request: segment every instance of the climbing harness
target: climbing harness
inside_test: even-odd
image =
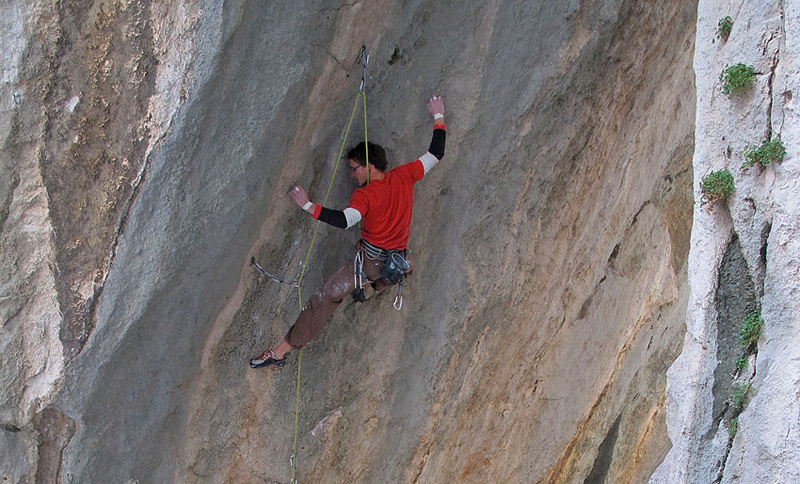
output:
[[[353,275],[354,279],[352,297],[357,302],[366,302],[364,287],[366,282],[372,282],[363,270],[365,256],[371,260],[379,260],[384,263],[380,270],[380,278],[389,285],[398,285],[398,294],[392,306],[398,311],[402,309],[403,297],[403,283],[410,266],[405,257],[405,251],[389,251],[375,246],[364,240],[360,240],[353,262],[354,268]]]
[[[401,281],[406,272],[409,270],[410,266],[406,258],[406,250],[389,250],[378,247],[363,239],[359,241],[359,246],[370,260],[378,260],[384,263],[380,273],[382,279],[389,284],[393,285]]]
[[[378,247],[362,239],[359,243],[359,247],[354,264],[356,266],[354,270],[354,282],[355,288],[353,292],[353,296],[357,301],[362,302],[357,296],[363,297],[363,281],[360,277],[367,278],[363,271],[363,258],[364,254],[369,260],[378,260],[384,263],[380,271],[381,279],[391,285],[398,285],[398,293],[392,305],[398,311],[402,310],[403,300],[403,285],[405,276],[409,269],[410,265],[405,257],[407,251],[389,250]]]
[[[299,287],[299,283],[297,280],[291,281],[285,280],[278,276],[267,271],[261,266],[256,262],[255,257],[251,257],[250,264],[252,266],[261,274],[278,283],[290,285],[295,287]]]

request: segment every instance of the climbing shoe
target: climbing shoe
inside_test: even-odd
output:
[[[288,351],[282,359],[277,359],[271,349],[264,352],[257,357],[250,360],[250,366],[253,368],[258,368],[273,365],[277,367],[282,367],[286,364],[289,353]]]

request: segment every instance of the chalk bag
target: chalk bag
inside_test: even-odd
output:
[[[388,257],[381,269],[381,278],[387,283],[393,285],[401,281],[409,268],[409,263],[403,256],[401,252],[392,252]]]

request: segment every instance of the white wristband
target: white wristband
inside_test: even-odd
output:
[[[442,119],[443,118],[443,114],[441,113],[435,113],[433,116],[434,120]]]
[[[309,201],[303,206],[303,210],[304,210],[308,212],[311,207],[313,206],[313,203],[310,201]]]

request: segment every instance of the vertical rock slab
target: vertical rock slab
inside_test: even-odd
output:
[[[282,336],[298,312],[297,290],[260,280],[247,265],[251,256],[291,278],[299,271],[315,227],[285,196],[287,185],[300,181],[318,201],[327,189],[361,72],[354,55],[364,43],[372,54],[367,80],[369,136],[387,147],[393,164],[413,160],[426,150],[431,131],[425,100],[434,93],[444,95],[449,126],[447,156],[417,188],[410,250],[416,266],[402,313],[391,308],[392,294],[373,294],[364,306],[344,303],[319,339],[303,353],[297,434],[299,482],[644,482],[667,450],[663,374],[680,350],[689,293],[685,276],[692,212],[690,155],[694,150],[694,77],[691,67],[696,9],[695,1],[482,2],[294,1],[292,8],[253,0],[161,2],[101,1],[49,4],[29,86],[41,98],[20,113],[36,135],[19,128],[15,138],[45,181],[35,184],[59,205],[40,209],[49,227],[47,270],[48,309],[69,315],[42,318],[56,330],[55,349],[64,360],[47,400],[35,400],[24,425],[6,424],[0,450],[13,464],[7,474],[24,482],[54,478],[63,482],[287,482],[294,431],[297,358],[279,373],[248,369],[246,360]],[[350,256],[357,234],[322,226],[306,277],[305,294]],[[343,207],[353,187],[339,177],[328,205]],[[80,188],[70,193],[67,177],[75,175]],[[20,183],[11,178],[1,201]]]
[[[149,154],[146,177],[121,233],[117,253],[97,308],[97,324],[83,351],[75,358],[65,378],[65,386],[57,404],[78,421],[78,430],[64,453],[63,474],[78,481],[88,478],[114,482],[136,479],[147,482],[170,482],[181,463],[174,458],[187,445],[181,436],[186,429],[192,378],[199,371],[204,341],[244,269],[243,262],[274,197],[283,198],[288,181],[281,170],[296,171],[300,166],[286,163],[293,132],[303,114],[307,87],[314,73],[329,56],[319,45],[324,44],[332,16],[310,3],[285,10],[278,4],[265,9],[261,2],[210,2],[199,14],[192,37],[198,49],[186,85],[193,87],[171,124],[171,130]],[[102,452],[82,452],[102,442]],[[246,358],[236,361],[238,370],[246,370]],[[346,77],[347,71],[337,69],[337,76]]]
[[[319,340],[303,352],[298,433],[298,479],[313,482],[645,482],[668,449],[664,419],[664,373],[680,350],[688,292],[685,278],[693,198],[691,191],[694,117],[693,48],[694,2],[654,6],[645,2],[572,4],[493,2],[472,6],[422,2],[389,10],[384,17],[369,9],[360,20],[386,21],[385,32],[371,44],[373,84],[368,84],[370,138],[386,145],[394,162],[411,160],[426,148],[431,131],[423,100],[435,91],[445,96],[449,129],[447,156],[417,188],[411,250],[417,269],[406,287],[406,306],[400,314],[390,308],[391,294],[373,296],[364,306],[345,301]],[[288,482],[293,439],[297,356],[279,372],[242,370],[245,360],[281,337],[297,312],[297,292],[247,274],[211,332],[194,388],[178,480],[189,482]],[[303,258],[310,231],[307,216],[296,211],[268,216],[254,252],[270,266],[295,268]],[[320,125],[310,139],[310,151],[330,161],[313,165],[310,193],[323,193],[352,100],[346,98],[321,118],[338,124],[333,134]],[[356,235],[322,229],[326,237],[316,252],[308,290],[350,256]],[[343,206],[352,187],[344,186],[335,191],[333,206]]]
[[[650,482],[657,483],[722,482],[797,482],[800,478],[798,420],[800,409],[797,387],[800,376],[797,365],[798,332],[798,254],[800,171],[797,164],[798,124],[794,94],[798,88],[798,14],[796,2],[742,3],[699,1],[695,64],[698,98],[696,147],[694,161],[696,198],[700,196],[699,185],[703,176],[713,170],[728,169],[733,174],[736,190],[726,202],[707,206],[696,205],[690,257],[690,295],[684,351],[668,373],[668,428],[673,448]],[[732,342],[718,325],[726,315],[719,311],[717,285],[724,281],[723,258],[730,239],[737,238],[748,271],[739,277],[752,280],[755,303],[764,321],[763,333],[746,369],[736,377],[736,382],[750,387],[738,424],[731,431],[715,411],[721,385],[733,385],[729,372],[717,370],[726,361],[717,357],[732,350],[718,346]],[[757,74],[754,85],[741,94],[728,97],[721,93],[720,74],[726,66],[741,63],[753,66]],[[781,139],[788,152],[782,162],[765,166],[743,167],[743,151],[768,139]],[[727,42],[716,37],[717,24],[728,15],[734,24]],[[746,292],[726,296],[747,300]]]
[[[0,126],[3,148],[0,154],[0,267],[7,276],[0,285],[0,379],[2,386],[0,447],[10,445],[15,459],[2,459],[2,476],[24,476],[14,482],[51,482],[56,474],[43,470],[60,467],[62,442],[49,442],[57,433],[41,431],[39,423],[49,421],[43,413],[62,386],[69,362],[83,349],[97,322],[95,309],[114,258],[118,238],[145,172],[147,154],[169,129],[177,107],[195,87],[186,82],[187,72],[202,72],[208,67],[187,65],[193,51],[201,52],[204,47],[194,45],[190,36],[203,2],[176,3],[151,6],[149,1],[128,0],[121,2],[7,2],[2,6],[3,74]],[[42,450],[51,448],[47,462],[41,462]]]
[[[34,415],[50,401],[64,370],[65,358],[60,333],[60,307],[58,302],[55,236],[50,211],[50,203],[41,167],[41,151],[37,139],[41,132],[38,115],[41,106],[37,101],[42,86],[29,80],[30,71],[35,71],[42,53],[36,49],[30,39],[35,31],[43,38],[52,38],[48,27],[51,5],[35,2],[7,2],[0,6],[0,32],[3,44],[3,52],[0,58],[0,142],[4,148],[0,152],[0,271],[3,275],[0,285],[0,455],[0,475],[16,482],[32,482],[36,458],[36,436],[31,422]]]

